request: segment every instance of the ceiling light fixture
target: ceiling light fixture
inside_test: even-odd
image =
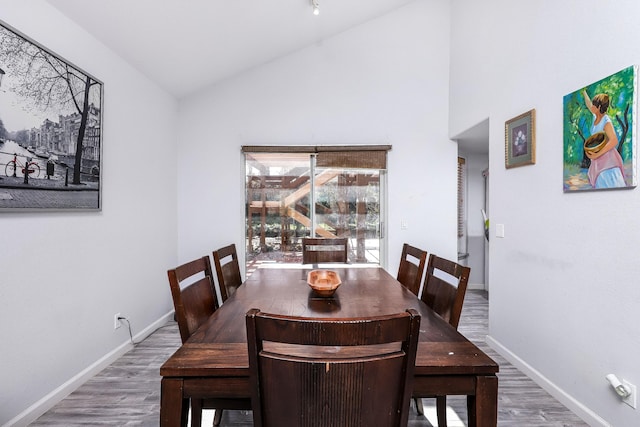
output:
[[[311,1],[313,8],[313,14],[317,16],[318,14],[319,16],[319,5],[318,0],[311,0]]]

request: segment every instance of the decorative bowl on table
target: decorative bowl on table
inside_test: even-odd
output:
[[[332,270],[313,270],[308,273],[307,280],[308,283],[316,295],[323,297],[331,297],[335,292],[341,283],[340,278],[336,272]]]

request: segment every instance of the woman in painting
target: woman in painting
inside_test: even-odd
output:
[[[610,105],[609,96],[606,94],[596,94],[592,101],[588,95],[586,89],[583,89],[583,96],[587,107],[593,115],[593,123],[591,129],[592,136],[585,141],[585,154],[592,160],[588,172],[589,181],[593,188],[606,188],[625,187],[626,183],[624,177],[624,168],[622,159],[617,150],[618,138],[610,118],[606,113]]]

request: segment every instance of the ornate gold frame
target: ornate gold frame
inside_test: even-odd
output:
[[[505,165],[506,169],[521,166],[535,164],[535,108],[505,122]]]

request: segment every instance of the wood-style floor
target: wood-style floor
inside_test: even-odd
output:
[[[176,322],[171,322],[159,329],[129,352],[86,383],[38,419],[32,426],[58,426],[62,427],[85,426],[159,426],[160,378],[159,367],[181,344]],[[468,291],[459,328],[461,332],[499,363],[499,426],[530,427],[575,427],[587,425],[484,343],[487,331],[488,302],[483,291]],[[455,413],[449,417],[449,426],[466,426],[466,399],[461,396],[450,396],[447,403]],[[226,427],[252,427],[251,413],[244,411],[224,411],[222,425]],[[409,427],[431,427],[429,420],[417,414],[412,407]],[[425,409],[429,415],[430,407],[435,405],[434,399],[424,399]],[[208,413],[204,421],[209,427],[213,414]]]

